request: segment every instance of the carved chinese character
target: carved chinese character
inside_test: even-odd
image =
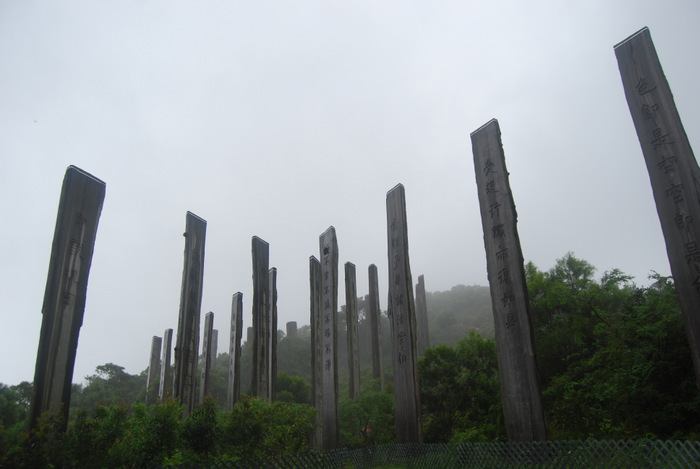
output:
[[[504,231],[504,225],[502,224],[497,224],[492,227],[492,235],[494,239],[501,238],[503,238],[505,234]]]
[[[666,189],[666,195],[672,197],[674,202],[679,203],[684,200],[683,195],[683,187],[681,183],[677,184],[673,184]]]
[[[331,332],[330,329],[325,329],[324,332],[324,336],[328,338],[329,337],[331,336]]]
[[[407,355],[403,353],[399,353],[398,356],[398,360],[399,364],[405,364],[407,360]]]
[[[674,168],[676,161],[676,157],[674,156],[669,156],[661,159],[657,164],[658,167],[664,171],[664,173],[668,174],[676,168]]]
[[[700,262],[700,249],[695,241],[691,241],[684,244],[685,251],[685,256],[686,260],[689,264],[693,261]]]
[[[656,89],[656,85],[650,82],[644,77],[640,77],[635,87],[639,95],[645,95],[652,92]]]
[[[664,133],[664,130],[660,128],[655,128],[652,132],[653,139],[649,142],[653,144],[655,150],[664,145],[669,145],[674,143],[670,137],[670,133]]]
[[[677,213],[674,217],[674,221],[677,227],[681,229],[685,228],[689,228],[692,223],[692,217],[688,215],[681,213]]]
[[[331,363],[330,360],[326,360],[324,364],[325,369],[328,371],[329,371],[331,367]]]
[[[641,107],[641,111],[643,116],[647,119],[649,120],[653,120],[654,119],[659,108],[659,104],[643,104]]]
[[[509,308],[512,304],[515,298],[513,293],[511,292],[504,292],[501,298],[501,303],[504,308]]]
[[[487,194],[491,193],[495,193],[498,192],[495,185],[495,181],[493,180],[489,181],[488,181],[486,185],[486,192]]]
[[[497,218],[499,215],[499,208],[501,204],[496,202],[496,203],[490,205],[489,209],[490,215],[492,219],[495,217]]]
[[[494,169],[493,169],[495,165],[491,159],[487,159],[485,163],[484,164],[484,174],[487,176],[495,173]]]
[[[500,246],[499,245],[500,249],[496,252],[496,259],[505,262],[508,258],[508,250],[506,247]]]
[[[504,285],[509,285],[511,282],[510,273],[508,268],[504,267],[497,272],[497,279],[499,284]]]
[[[505,327],[508,329],[515,325],[516,321],[516,317],[514,313],[507,313],[505,317]]]

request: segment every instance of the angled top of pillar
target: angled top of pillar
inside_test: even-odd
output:
[[[211,312],[206,313],[205,318],[206,319],[208,317],[212,317],[213,319],[214,313],[210,311]]]
[[[614,50],[622,46],[626,43],[635,39],[637,36],[642,35],[646,35],[650,36],[650,32],[649,28],[645,26],[636,32],[614,46]]]
[[[332,233],[335,234],[335,230],[334,226],[330,226],[320,235],[322,236],[326,235],[328,232],[328,234]]]
[[[373,263],[369,265],[368,269],[375,269],[376,271],[377,267],[377,266]]]
[[[351,262],[346,262],[345,265],[346,268],[350,267],[354,269],[355,268],[355,264]]]
[[[243,297],[241,296],[243,295],[240,291],[238,292],[237,292],[233,294],[233,298],[235,298],[239,296]]]
[[[492,118],[487,122],[474,131],[470,133],[470,136],[474,137],[473,136],[481,131],[486,129],[491,126],[495,125],[498,130],[499,126],[498,121],[496,118]]]
[[[277,272],[277,268],[275,267],[273,267],[269,269],[269,272],[275,272],[275,273]]]
[[[319,262],[317,258],[313,255],[312,254],[309,258],[309,261],[314,262]]]
[[[402,192],[406,192],[402,183],[399,183],[387,192],[387,197],[391,194],[396,191]]]
[[[102,186],[106,186],[105,182],[84,170],[78,167],[73,165],[69,165],[66,170],[66,177],[78,176],[86,178]]]
[[[269,245],[270,244],[261,238],[255,235],[252,238],[252,244],[261,243],[265,245]]]
[[[188,211],[187,210],[186,215],[189,219],[189,217],[193,218],[202,223],[206,225],[206,220],[193,213],[193,212]]]
[[[423,283],[424,281],[424,275],[422,274],[420,275],[419,275],[418,279],[419,283]]]

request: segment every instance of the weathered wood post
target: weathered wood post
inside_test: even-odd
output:
[[[425,289],[424,276],[420,275],[418,278],[418,282],[415,287],[416,293],[415,301],[416,307],[417,339],[418,355],[421,356],[425,353],[425,351],[429,346],[429,330],[427,312],[427,305]]]
[[[276,285],[277,275],[277,269],[273,267],[269,270],[268,277],[268,284],[270,291],[268,296],[269,300],[269,322],[268,327],[269,347],[268,370],[268,380],[269,386],[267,399],[271,401],[276,398],[277,366],[277,341],[278,337],[277,328],[277,289]]]
[[[420,422],[420,406],[417,368],[415,307],[409,257],[407,227],[405,192],[402,184],[398,184],[387,193],[386,203],[387,211],[389,278],[389,311],[392,327],[392,336],[396,434],[398,443],[417,443],[421,441]]]
[[[517,215],[509,182],[498,122],[494,118],[471,134],[475,170],[482,223],[494,320],[502,402],[506,428],[509,439],[516,441],[530,441],[547,439],[533,344],[533,337],[522,255],[517,229]]]
[[[75,166],[69,166],[66,171],[62,186],[52,246],[42,311],[42,322],[36,362],[30,414],[30,427],[34,428],[42,412],[52,412],[63,417],[64,429],[68,418],[73,373],[80,329],[84,315],[87,287],[97,228],[105,195],[105,183]]]
[[[323,379],[323,319],[321,307],[321,267],[320,263],[314,256],[310,256],[309,261],[310,299],[311,356],[311,369],[312,377],[311,381],[312,401],[316,411],[313,440],[314,448],[321,449],[323,445]]]
[[[254,330],[252,326],[248,326],[250,327],[247,327],[246,339],[246,343],[250,345],[252,345],[254,341]]]
[[[212,334],[212,344],[211,348],[212,366],[214,366],[214,364],[218,355],[218,331],[217,329],[213,329]]]
[[[252,239],[253,281],[253,299],[252,303],[253,329],[253,370],[251,391],[254,396],[265,398],[269,398],[270,384],[269,379],[270,359],[269,326],[270,322],[269,291],[268,281],[269,271],[269,244],[255,235]]]
[[[322,371],[322,422],[322,449],[327,450],[337,447],[339,439],[338,414],[337,329],[336,318],[337,312],[338,268],[338,248],[335,230],[331,225],[319,238],[321,261],[321,300],[322,324],[323,328],[322,345],[323,366]]]
[[[382,361],[381,335],[381,311],[379,299],[378,276],[376,265],[372,264],[368,267],[369,285],[369,293],[368,297],[369,305],[370,335],[372,355],[372,374],[375,379],[379,379],[380,389],[384,390],[384,377]]]
[[[205,398],[210,394],[210,379],[212,363],[213,330],[214,312],[208,312],[205,316],[202,355],[202,365],[199,392],[200,390],[199,400],[200,404],[204,402]]]
[[[671,90],[661,67],[649,30],[645,27],[614,47],[622,79],[625,94],[646,163],[676,290],[684,317],[686,331],[695,371],[696,384],[700,389],[700,188],[697,183],[700,178],[700,171],[676,107]]]
[[[296,338],[297,336],[297,322],[295,321],[291,321],[286,323],[286,336],[289,338]]]
[[[240,399],[240,358],[241,352],[242,322],[242,293],[238,292],[233,295],[232,302],[230,332],[229,360],[228,375],[227,406],[228,410],[232,410],[234,406]]]
[[[172,396],[173,388],[173,382],[171,364],[171,354],[173,329],[168,328],[164,332],[162,347],[161,371],[158,396],[161,402],[167,400]]]
[[[345,265],[345,283],[346,305],[347,342],[348,354],[349,380],[349,398],[352,399],[359,397],[360,391],[360,368],[359,364],[358,323],[356,297],[356,270],[354,264],[347,262]]]
[[[160,358],[162,343],[162,338],[157,336],[153,336],[152,340],[146,386],[146,394],[145,399],[147,404],[152,404],[157,402],[159,386],[159,379],[161,372],[161,365]]]
[[[177,336],[175,350],[174,398],[183,405],[185,414],[189,415],[195,407],[198,397],[196,392],[199,338],[205,245],[206,235],[206,221],[191,212],[187,212],[186,221],[184,262]]]

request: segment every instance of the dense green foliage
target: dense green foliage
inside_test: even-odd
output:
[[[557,439],[658,437],[663,438],[696,439],[700,437],[700,394],[695,384],[690,354],[673,283],[670,278],[652,275],[653,283],[647,287],[633,285],[630,277],[617,270],[604,273],[599,281],[594,280],[594,267],[568,253],[549,272],[542,272],[529,262],[526,273],[545,416],[550,437]],[[500,407],[495,346],[492,340],[472,334],[453,347],[437,346],[427,351],[420,364],[423,424],[426,441],[472,441],[505,438]]]
[[[597,281],[594,267],[569,253],[545,273],[530,263],[525,268],[545,415],[551,439],[613,439],[646,437],[688,439],[700,439],[700,394],[696,386],[687,341],[672,279],[653,274],[651,286],[639,287],[619,270],[604,273]],[[229,412],[223,411],[227,385],[228,353],[219,354],[212,368],[210,398],[187,418],[175,402],[145,406],[145,372],[131,376],[122,367],[109,363],[98,367],[83,385],[74,385],[68,430],[62,433],[63,422],[48,414],[43,417],[37,430],[30,435],[25,430],[32,385],[26,382],[10,387],[0,384],[0,466],[37,467],[48,466],[85,467],[197,464],[246,460],[302,452],[309,448],[314,419],[310,388],[310,332],[306,325],[293,337],[279,336],[277,401],[272,403],[245,397]],[[505,439],[496,354],[488,288],[458,286],[447,292],[428,294],[431,346],[419,361],[423,435],[426,442],[492,441]],[[339,328],[340,422],[341,446],[357,447],[394,442],[394,424],[388,320],[382,317],[385,390],[372,378],[368,347],[361,347],[361,396],[354,400],[348,399],[344,327]],[[369,326],[360,300],[360,344],[368,344]],[[242,376],[250,375],[250,346],[244,343],[241,362]],[[250,384],[243,381],[242,391],[245,396]],[[338,324],[345,324],[341,311]]]

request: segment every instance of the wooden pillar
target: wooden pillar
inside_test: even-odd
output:
[[[506,428],[509,439],[515,441],[546,440],[546,433],[533,344],[533,337],[522,255],[517,229],[517,215],[510,187],[498,122],[494,119],[471,134],[475,171],[481,215],[494,320],[502,401]]]
[[[214,366],[216,359],[218,355],[218,331],[217,329],[213,329],[212,334],[212,344],[211,348],[212,366]]]
[[[387,211],[389,278],[389,311],[392,327],[393,368],[394,382],[396,436],[399,443],[417,443],[421,441],[420,422],[420,406],[417,367],[415,306],[408,248],[407,224],[405,194],[403,185],[399,184],[387,193],[386,203]]]
[[[425,289],[424,276],[420,275],[418,279],[418,282],[415,287],[416,293],[415,301],[416,307],[417,339],[418,355],[421,356],[425,353],[425,351],[429,346],[429,330],[427,312],[427,306]]]
[[[277,341],[278,337],[277,328],[277,290],[276,286],[277,272],[277,268],[273,267],[268,271],[268,284],[270,291],[268,296],[269,300],[269,318],[268,331],[269,343],[268,376],[269,388],[267,398],[271,401],[275,399],[276,395],[277,367]]]
[[[337,306],[338,274],[338,248],[335,230],[331,225],[319,238],[321,271],[321,306],[323,334],[322,339],[322,355],[323,359],[322,370],[322,449],[329,450],[337,447],[339,442],[338,411],[338,381],[337,358],[337,326],[336,322]]]
[[[349,376],[349,398],[352,399],[359,397],[360,391],[360,372],[358,342],[358,325],[356,297],[356,270],[354,264],[347,262],[345,265],[345,283],[346,305],[347,345]]]
[[[213,330],[214,312],[208,312],[205,316],[202,355],[202,364],[200,384],[200,391],[199,400],[200,404],[204,402],[205,398],[210,395],[210,381],[212,362]]]
[[[171,354],[173,329],[168,328],[164,332],[161,359],[161,371],[158,396],[161,402],[167,400],[172,396],[173,386],[171,363]]]
[[[253,395],[262,398],[268,398],[270,386],[269,379],[270,355],[269,331],[270,318],[268,277],[269,273],[269,244],[255,235],[252,239],[253,279],[253,300],[252,305],[253,327],[253,370],[251,391]]]
[[[241,353],[242,321],[242,293],[238,292],[233,295],[232,302],[230,330],[229,362],[228,373],[227,408],[230,411],[240,399],[240,357]]]
[[[246,343],[250,345],[252,345],[254,341],[254,330],[252,326],[248,327],[247,328]]]
[[[206,221],[191,212],[187,212],[186,221],[184,262],[179,317],[175,353],[174,398],[184,406],[185,415],[189,415],[193,410],[197,402],[198,397],[196,392],[199,338],[205,245],[206,235]]]
[[[158,399],[159,381],[161,370],[161,365],[160,358],[162,343],[162,338],[157,336],[153,336],[152,340],[146,386],[146,403],[151,404],[156,403]]]
[[[700,171],[676,107],[671,90],[661,67],[649,30],[646,27],[615,46],[615,51],[622,79],[624,91],[646,163],[676,291],[684,317],[686,331],[695,371],[696,384],[700,389],[700,188],[697,182],[700,178]]]
[[[97,229],[105,194],[105,183],[77,167],[69,166],[64,176],[50,257],[49,267],[42,310],[42,322],[36,361],[29,426],[34,427],[42,413],[47,411],[60,415],[66,424],[68,417],[73,373],[80,329],[84,313],[88,280]]]
[[[369,292],[368,299],[369,307],[370,333],[372,356],[372,373],[374,378],[379,380],[380,385],[380,389],[384,390],[384,377],[382,361],[381,322],[381,311],[379,299],[378,276],[376,265],[372,264],[368,267],[369,283]]]
[[[323,444],[323,421],[322,416],[323,409],[322,405],[323,391],[323,327],[321,305],[321,266],[319,261],[312,255],[309,259],[310,301],[311,354],[311,369],[312,377],[311,381],[312,401],[316,411],[313,441],[315,449],[321,449]]]
[[[297,322],[295,321],[291,321],[286,323],[286,336],[289,338],[296,338],[297,336]]]

